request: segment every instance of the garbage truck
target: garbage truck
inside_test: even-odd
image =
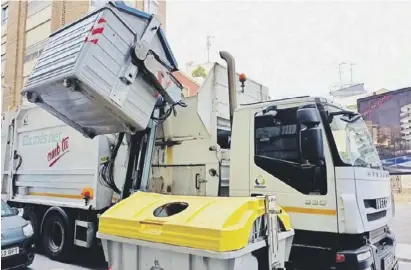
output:
[[[5,113],[2,118],[2,144],[3,161],[2,193],[10,204],[19,208],[23,217],[31,221],[36,231],[39,244],[51,258],[60,259],[71,249],[71,243],[53,240],[55,245],[61,245],[61,252],[52,252],[53,242],[48,240],[51,236],[44,226],[56,214],[55,209],[68,214],[68,220],[73,226],[65,227],[58,221],[62,233],[73,233],[74,245],[91,249],[96,244],[95,233],[97,229],[97,217],[120,199],[127,171],[130,146],[130,135],[112,134],[97,135],[93,140],[87,138],[56,117],[34,104],[28,104]],[[165,193],[157,187],[162,185],[155,177],[163,174],[163,167],[155,165],[160,154],[163,129],[168,130],[170,124],[175,131],[180,130],[185,139],[194,134],[198,140],[193,140],[194,143],[201,142],[209,144],[218,134],[223,133],[218,139],[221,145],[228,143],[229,117],[223,114],[219,117],[213,113],[212,104],[218,106],[220,114],[228,104],[228,89],[225,82],[227,69],[216,62],[208,72],[208,78],[213,78],[213,83],[204,85],[199,96],[187,98],[185,102],[187,106],[184,114],[192,119],[170,117],[179,121],[174,123],[162,122],[156,131],[156,146],[153,144],[153,154],[152,169],[144,171],[150,175],[148,182],[141,183],[138,189],[136,180],[131,189],[141,190],[144,185],[150,192]],[[237,98],[249,103],[267,100],[268,88],[249,79],[246,90],[237,92]],[[217,155],[211,153],[211,158],[201,154],[198,160],[192,159],[190,163],[198,163],[189,174],[181,176],[190,180],[198,172],[202,177],[208,167],[219,169],[219,160]],[[182,179],[181,184],[177,181],[169,184],[170,194],[181,195],[199,195],[218,196],[218,190],[201,193],[203,182],[199,190],[185,186],[186,179]],[[209,121],[217,124],[215,129],[204,129],[202,119],[197,116],[197,105],[204,109],[202,115],[209,117]],[[228,178],[223,185],[226,190],[223,195],[228,196]],[[84,198],[84,192],[91,192],[86,205]],[[201,152],[205,145],[192,145]],[[223,172],[228,175],[229,171],[228,163]],[[173,145],[169,144],[169,152],[171,153]],[[213,139],[205,141],[205,137]],[[181,126],[186,125],[186,130]],[[229,154],[228,148],[225,155]],[[150,164],[144,166],[150,168]]]
[[[79,129],[77,125],[72,123],[67,124],[59,117],[36,105],[27,105],[12,111],[2,117],[2,137],[4,164],[2,191],[10,204],[21,209],[22,215],[32,223],[39,243],[50,258],[64,260],[70,256],[70,251],[74,245],[87,248],[91,248],[97,244],[96,234],[99,216],[121,199],[126,199],[137,185],[135,181],[139,174],[145,174],[148,170],[138,171],[138,168],[150,168],[150,158],[129,161],[142,153],[137,144],[145,142],[148,156],[153,146],[144,140],[153,141],[151,136],[156,133],[144,130],[145,136],[138,138],[133,135],[135,124],[144,121],[144,105],[155,106],[159,112],[165,107],[157,102],[159,94],[169,104],[187,106],[180,101],[181,96],[174,93],[181,93],[181,89],[168,70],[167,64],[173,63],[172,55],[166,56],[167,63],[156,55],[148,62],[142,63],[137,60],[139,71],[134,70],[137,66],[128,62],[126,71],[120,69],[123,75],[121,81],[113,83],[130,87],[129,91],[146,102],[140,110],[140,114],[135,120],[136,111],[132,111],[132,116],[119,115],[113,109],[111,117],[104,120],[108,126],[98,126],[101,122],[97,119],[96,125]],[[112,50],[111,44],[117,37],[130,43],[134,38],[121,32],[121,22],[144,23],[149,20],[147,29],[151,31],[155,18],[117,3],[111,3],[95,13],[85,16],[78,24],[74,24],[53,34],[45,50],[45,56],[38,61],[32,73],[32,80],[25,86],[36,85],[36,80],[50,81],[49,73],[58,74],[62,66],[68,67],[74,53],[79,52],[79,43],[88,43],[94,30],[105,26],[108,37],[101,35],[97,43],[103,46],[93,55],[93,48],[88,48],[88,55],[101,62],[107,61],[104,49]],[[216,205],[221,209],[221,204],[234,203],[221,218],[231,223],[233,218],[240,216],[238,211],[242,211],[244,217],[250,215],[249,207],[253,207],[253,215],[249,216],[245,227],[243,223],[234,224],[240,231],[243,241],[229,248],[242,249],[228,257],[243,256],[244,254],[261,253],[261,249],[272,250],[271,254],[263,251],[262,258],[269,254],[276,260],[269,264],[283,267],[289,256],[293,234],[287,214],[274,212],[273,220],[278,214],[288,229],[277,232],[277,221],[270,223],[271,230],[264,229],[263,215],[270,216],[265,210],[265,199],[245,198],[222,201],[215,197]],[[257,102],[267,100],[268,89],[260,84],[250,82],[248,89],[238,93],[238,98],[248,102]],[[219,85],[213,83],[208,90],[214,94],[223,94],[215,100],[223,104],[228,103],[228,90],[224,83]],[[222,82],[227,72],[223,66],[217,64],[209,76],[221,77]],[[156,51],[161,53],[163,48],[168,48],[160,28],[154,42],[160,42]],[[167,112],[157,116],[149,114],[150,119],[148,125],[154,130]],[[65,87],[75,86],[76,79],[70,76],[63,78]],[[74,92],[72,102],[87,109],[84,101]],[[160,80],[168,78],[174,81],[165,82],[164,86],[173,83],[177,85],[165,92]],[[135,72],[136,81],[126,82],[124,76],[129,77],[130,72]],[[80,73],[93,79],[96,73],[87,73],[87,66]],[[125,194],[125,179],[130,179],[129,194]],[[132,122],[130,125],[116,122],[120,117]],[[274,244],[266,245],[270,232],[272,232]],[[110,77],[100,73],[97,84]],[[111,71],[117,67],[111,63],[103,67]],[[35,92],[26,98],[42,99]],[[53,102],[62,102],[59,107],[69,105],[62,99]],[[226,239],[222,239],[223,247],[230,242]],[[209,229],[197,225],[197,231]],[[112,28],[120,31],[116,37],[113,33]],[[213,104],[203,104],[206,111]],[[220,231],[233,229],[225,225]],[[87,117],[98,114],[99,108],[93,108],[97,111]],[[222,253],[219,259],[225,259],[226,253]],[[113,24],[112,19],[118,20],[119,25]],[[223,127],[227,129],[227,118]],[[46,65],[52,63],[55,69]],[[141,161],[141,165],[131,163]],[[186,202],[193,199],[183,198]],[[100,96],[92,99],[104,99]],[[202,199],[206,204],[209,199]],[[247,245],[251,234],[250,245]],[[230,212],[235,214],[230,218]],[[267,236],[261,233],[267,231]],[[80,113],[87,114],[88,110]],[[153,45],[149,43],[141,46]],[[54,87],[48,89],[56,91]]]
[[[291,217],[292,225],[296,230],[290,260],[298,269],[398,269],[398,263],[395,254],[395,240],[388,226],[393,213],[388,172],[384,171],[372,144],[361,116],[323,98],[301,97],[255,103],[237,106],[237,91],[234,61],[230,54],[222,51],[221,56],[227,63],[230,134],[229,175],[228,195],[237,198],[261,200],[264,194],[276,194],[276,200]],[[162,141],[167,164],[156,164],[166,169],[162,172],[150,173],[158,127],[185,115],[184,111],[189,106],[181,99],[180,86],[172,75],[177,66],[161,30],[154,17],[111,3],[53,34],[22,91],[25,97],[68,125],[86,138],[93,138],[99,135],[119,133],[118,142],[126,134],[130,135],[125,178],[120,197],[121,201],[101,215],[99,229],[109,265],[121,265],[125,253],[112,248],[120,242],[124,251],[131,245],[163,250],[179,244],[170,240],[157,239],[159,245],[151,246],[137,232],[133,235],[139,242],[132,242],[129,237],[114,236],[105,224],[118,220],[127,224],[146,224],[146,233],[159,234],[167,226],[182,230],[189,228],[182,226],[192,219],[177,218],[182,212],[162,221],[153,216],[136,218],[139,211],[130,212],[129,203],[149,187],[149,179],[159,179],[157,188],[172,194],[173,186],[161,184],[162,178],[166,179],[179,168],[196,165],[192,163],[181,165],[169,161],[186,142],[166,135]],[[217,168],[207,168],[206,176],[194,173],[194,181],[179,174],[180,181],[206,193],[213,190],[223,195],[222,183],[228,178]],[[81,201],[87,207],[94,199],[94,188],[83,189]],[[218,144],[211,144],[207,150],[216,155],[221,150]],[[173,251],[191,256],[195,251],[186,245],[187,251]],[[94,230],[86,223],[85,237]],[[163,255],[170,263],[177,254]],[[180,207],[189,208],[185,195]],[[19,164],[19,153],[15,154],[14,168]],[[55,211],[65,223],[60,206]],[[163,203],[160,209],[167,209],[166,199],[160,198]],[[66,46],[65,42],[78,42],[77,46]],[[203,221],[214,218],[200,215]],[[246,83],[245,77],[241,76],[241,86]],[[70,38],[69,33],[77,35],[78,39]],[[159,269],[159,258],[153,267]],[[210,206],[216,197],[209,197]],[[173,200],[173,195],[167,195],[168,200]],[[206,129],[210,121],[204,121]],[[171,180],[177,183],[177,175]],[[105,41],[113,36],[112,42]],[[110,45],[121,43],[115,48]],[[118,228],[128,228],[118,224]]]

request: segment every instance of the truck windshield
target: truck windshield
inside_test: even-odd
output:
[[[382,165],[370,134],[364,120],[359,116],[352,119],[355,121],[346,121],[350,118],[346,115],[342,114],[340,115],[335,115],[330,123],[331,128],[338,152],[343,162],[349,165],[359,167],[369,167],[382,169]],[[333,108],[328,111],[338,111],[337,109]]]

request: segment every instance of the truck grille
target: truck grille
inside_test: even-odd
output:
[[[370,199],[366,199],[364,200],[364,204],[365,208],[373,208],[377,210],[385,208],[388,206],[388,197],[382,197],[384,198]]]
[[[369,221],[373,221],[383,218],[387,215],[387,211],[385,210],[377,212],[374,213],[368,214],[367,215],[367,220]]]

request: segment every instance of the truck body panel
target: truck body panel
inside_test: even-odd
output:
[[[112,202],[113,191],[100,183],[100,172],[102,165],[109,157],[112,138],[102,135],[92,140],[86,138],[63,122],[36,105],[30,105],[20,108],[15,119],[15,129],[13,133],[13,139],[8,146],[7,151],[18,154],[21,159],[21,166],[15,171],[13,181],[8,176],[5,169],[3,173],[3,185],[7,186],[7,194],[10,201],[85,209],[93,209],[98,210],[109,206]],[[124,155],[116,160],[117,164],[116,171],[118,180],[125,177],[125,162],[127,157]],[[81,193],[84,188],[92,188],[93,195],[87,206]],[[12,162],[16,162],[12,157],[4,159],[3,166],[9,167]],[[120,152],[127,152],[127,148],[124,144]]]
[[[150,183],[155,186],[148,190],[159,190],[159,186],[161,191],[176,194],[185,195],[228,196],[230,169],[230,152],[229,148],[230,134],[228,96],[227,69],[219,64],[214,62],[209,69],[208,74],[200,88],[197,96],[185,98],[186,108],[177,108],[177,116],[168,118],[159,126],[152,164]],[[240,101],[246,103],[265,102],[268,97],[268,88],[249,79],[243,93],[238,83],[237,88],[237,96]],[[228,131],[222,135],[219,135],[221,131]],[[214,151],[209,149],[215,147]]]

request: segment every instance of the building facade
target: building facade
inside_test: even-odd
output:
[[[178,72],[174,72],[173,74],[177,80],[181,83],[183,87],[182,92],[184,96],[184,97],[188,97],[197,95],[199,91],[200,87],[200,84],[197,82],[190,76],[180,71],[176,71]]]
[[[410,141],[411,139],[411,104],[408,104],[401,107],[400,119],[401,123],[401,133],[402,139],[406,141]]]
[[[101,0],[78,1],[70,0],[56,1],[32,0],[27,1],[2,1],[1,28],[1,72],[2,112],[6,111],[10,108],[26,102],[20,95],[21,90],[45,45],[50,34],[64,25],[72,22],[90,11],[103,5],[109,1]],[[157,14],[163,25],[163,30],[165,30],[166,15],[166,2],[157,0],[134,0],[132,1],[123,1],[128,5],[151,14]]]

